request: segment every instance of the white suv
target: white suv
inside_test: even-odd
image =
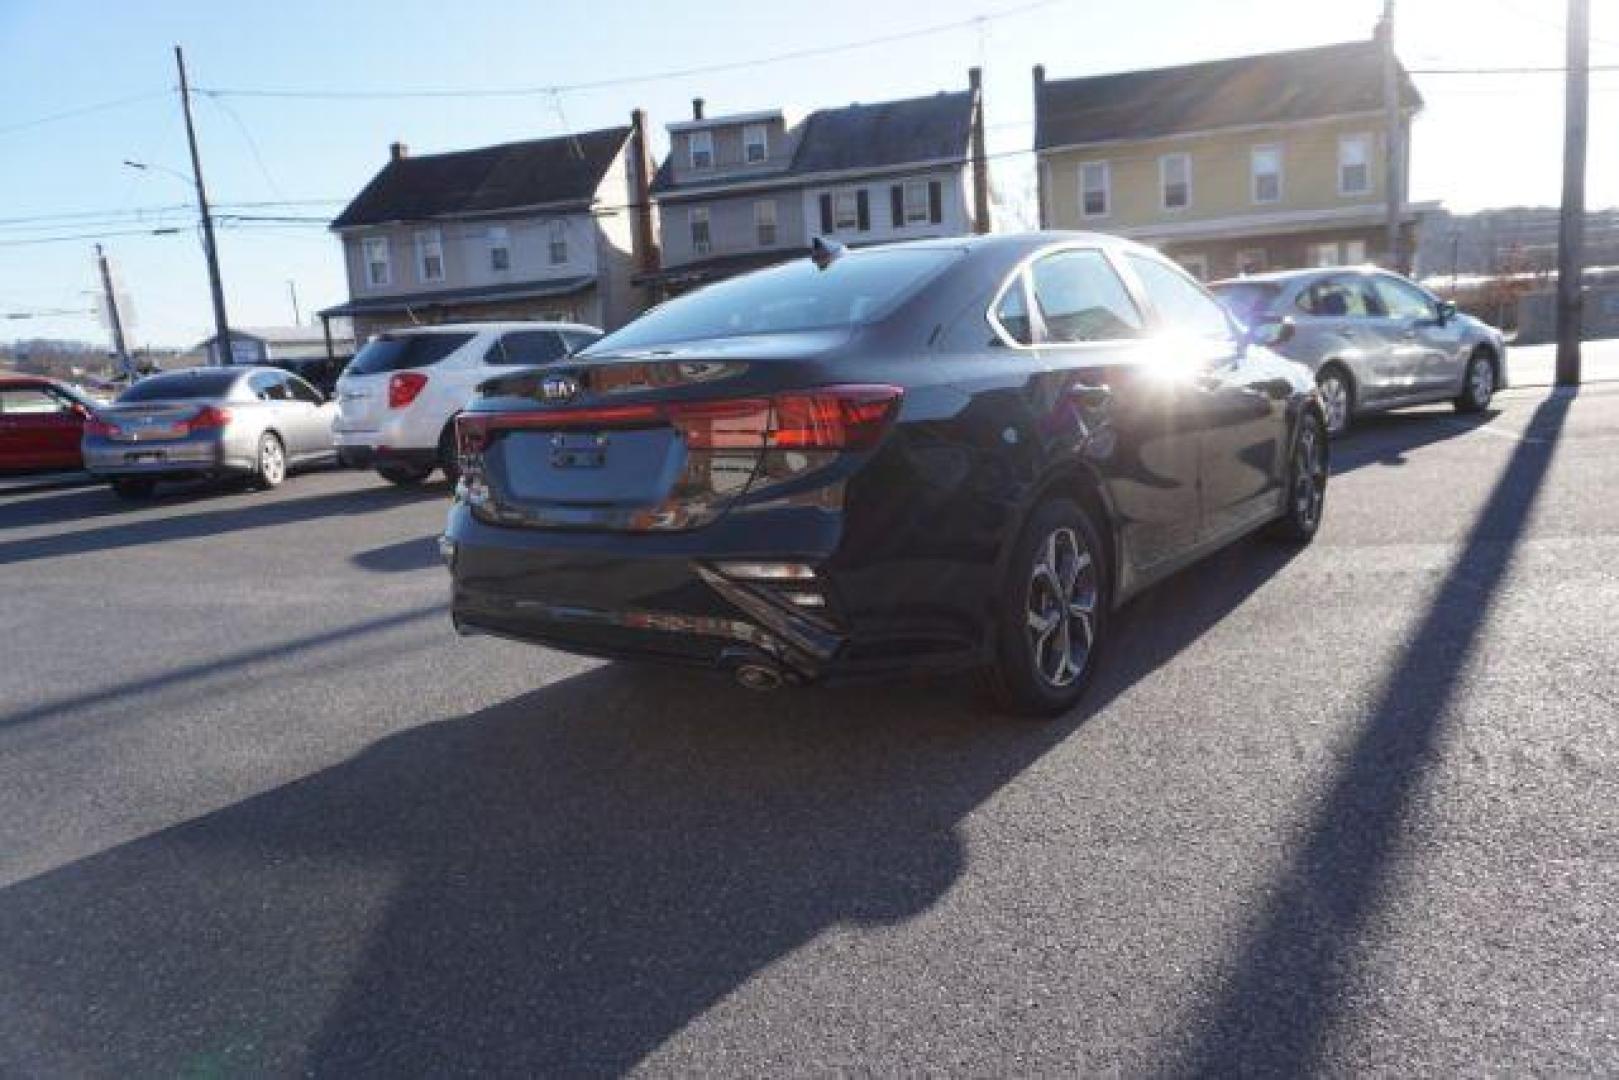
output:
[[[400,485],[420,484],[438,467],[453,482],[456,477],[453,419],[463,409],[479,384],[504,369],[540,366],[562,360],[603,336],[601,329],[579,324],[543,322],[508,322],[441,325],[384,332],[372,338],[345,369],[336,385],[337,412],[334,433],[340,457],[347,464],[374,467],[383,478]]]

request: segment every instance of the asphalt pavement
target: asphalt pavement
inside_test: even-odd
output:
[[[945,1072],[955,1074],[1612,1074],[1619,1070],[1619,573],[1619,386],[1592,385],[1576,397],[1516,389],[1482,420],[1432,408],[1369,421],[1336,448],[1324,530],[1304,552],[1248,540],[1169,581],[1126,608],[1083,708],[1052,724],[995,718],[962,680],[755,695],[713,678],[599,662],[450,632],[433,541],[446,509],[443,486],[402,493],[361,472],[297,475],[276,493],[179,491],[133,507],[94,487],[0,494],[0,1076]]]

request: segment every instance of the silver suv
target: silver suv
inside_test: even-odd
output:
[[[1211,287],[1238,319],[1250,327],[1289,318],[1296,331],[1274,350],[1311,368],[1316,374],[1331,436],[1342,435],[1355,415],[1438,401],[1453,401],[1459,411],[1476,412],[1487,408],[1495,390],[1506,385],[1506,348],[1502,332],[1440,300],[1407,279],[1375,267],[1311,269],[1260,274],[1214,283]]]

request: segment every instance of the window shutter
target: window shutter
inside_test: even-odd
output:
[[[820,214],[820,232],[824,235],[830,235],[833,231],[832,206],[832,196],[828,193],[824,193],[819,196]]]
[[[892,226],[896,229],[902,228],[904,224],[904,194],[902,185],[892,185],[890,189]]]
[[[868,191],[864,188],[857,190],[857,226],[860,232],[870,231],[870,217]]]
[[[929,182],[928,188],[929,206],[929,218],[930,222],[937,224],[942,222],[942,185],[940,181],[934,180]]]

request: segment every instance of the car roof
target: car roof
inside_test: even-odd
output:
[[[1350,273],[1392,273],[1373,264],[1358,264],[1358,265],[1289,269],[1250,274],[1210,282],[1209,287],[1248,283],[1266,283],[1281,286],[1328,276]]]
[[[24,388],[37,387],[43,385],[57,386],[61,384],[57,380],[44,376],[38,376],[23,374],[0,374],[0,388]]]
[[[560,321],[520,320],[504,320],[500,321],[471,322],[436,324],[430,326],[404,327],[379,331],[379,335],[403,336],[442,333],[467,333],[504,332],[541,329],[572,330],[598,334],[604,333],[601,329],[588,324]]]

